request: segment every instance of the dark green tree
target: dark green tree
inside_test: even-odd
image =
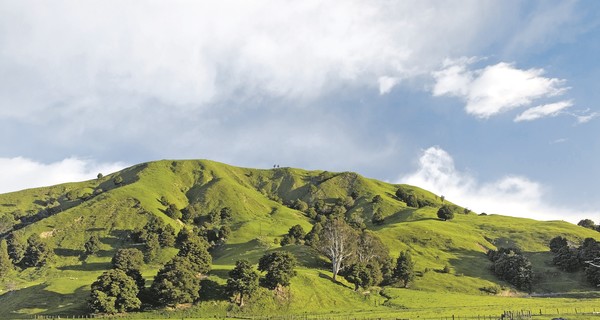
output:
[[[144,255],[144,260],[147,264],[155,260],[158,254],[160,247],[160,242],[158,236],[159,235],[154,233],[151,233],[147,234],[146,239],[144,245],[143,253]]]
[[[28,245],[25,252],[24,256],[20,263],[24,268],[31,267],[40,267],[46,265],[54,254],[50,247],[46,242],[42,241],[38,234],[34,234],[28,238],[27,243]]]
[[[521,290],[525,290],[529,292],[532,290],[533,280],[534,274],[533,276],[532,266],[529,260],[522,254],[520,250],[513,248],[499,248],[498,251],[490,250],[488,253],[488,257],[493,262],[492,267],[492,271],[500,278],[510,283]]]
[[[168,216],[174,219],[180,219],[182,218],[182,214],[175,204],[169,204],[165,212],[167,215]]]
[[[228,207],[225,207],[220,210],[220,218],[222,223],[227,224],[231,222],[233,218],[233,213],[232,209]]]
[[[169,224],[165,224],[159,231],[159,242],[161,247],[174,247],[176,238],[175,234],[176,232],[174,228]]]
[[[8,245],[6,240],[2,239],[0,242],[0,279],[3,279],[13,268],[12,262],[8,253]]]
[[[239,306],[244,306],[244,296],[250,296],[258,287],[259,276],[250,263],[246,260],[238,260],[236,264],[235,268],[230,271],[226,289],[228,293]]]
[[[444,221],[450,220],[454,218],[454,214],[450,207],[446,205],[444,205],[438,209],[437,214],[438,218],[439,218]]]
[[[135,269],[140,270],[143,265],[144,261],[144,257],[142,252],[135,248],[127,248],[125,249],[118,249],[112,259],[113,268],[120,269],[125,271]]]
[[[97,235],[93,234],[89,238],[84,245],[84,251],[85,255],[93,255],[97,253],[100,249],[100,245],[101,243]]]
[[[192,264],[189,259],[180,256],[176,256],[160,270],[154,279],[151,289],[156,301],[161,305],[167,305],[172,306],[177,304],[193,302],[199,298],[200,283],[200,279],[197,275]]]
[[[10,257],[14,265],[18,265],[22,259],[25,254],[26,246],[19,233],[12,232],[8,235],[7,239],[8,251]]]
[[[346,280],[355,285],[355,292],[361,287],[366,288],[370,286],[372,283],[371,269],[370,271],[365,264],[357,263],[350,266],[349,269],[345,275]]]
[[[383,197],[382,199],[381,195],[375,195],[372,199],[372,203],[375,204],[381,204],[383,201]]]
[[[374,225],[382,225],[384,222],[384,217],[381,210],[379,209],[377,209],[373,214],[372,218],[371,220]]]
[[[91,286],[91,294],[88,303],[89,308],[94,312],[99,313],[115,313],[136,310],[140,308],[141,302],[138,297],[139,289],[134,280],[129,277],[123,270],[117,269],[112,269],[103,273]]]
[[[393,270],[393,274],[392,276],[395,281],[402,283],[405,288],[408,287],[410,283],[414,280],[415,275],[414,268],[414,263],[411,255],[409,251],[402,251],[399,256],[396,263],[396,267]]]
[[[113,183],[116,185],[119,185],[123,183],[123,178],[120,176],[118,176],[113,179]]]
[[[600,257],[590,261],[586,262],[585,265],[585,274],[588,281],[591,285],[598,287],[600,287]]]
[[[269,254],[266,254],[260,258],[258,268],[261,272],[266,272],[264,280],[265,286],[271,289],[274,289],[280,286],[286,287],[290,285],[291,278],[297,275],[295,268],[297,263],[295,258],[291,253],[283,251],[277,251]]]
[[[228,225],[224,225],[219,228],[219,240],[223,241],[224,242],[229,239],[232,233],[232,231],[231,229]]]
[[[303,212],[307,212],[309,208],[308,204],[302,200],[300,199],[298,199],[294,202],[293,207],[293,208],[299,211]]]
[[[596,226],[594,222],[592,220],[588,219],[582,219],[584,220],[580,220],[577,225],[583,227],[588,228],[594,230],[596,230]]]
[[[557,236],[550,240],[549,245],[551,252],[556,253],[563,248],[568,247],[568,243],[567,239],[561,236]]]
[[[191,234],[190,236],[180,242],[178,256],[183,257],[189,260],[193,271],[197,274],[206,274],[210,270],[212,263],[212,258],[208,251],[208,244],[201,238],[195,234]]]
[[[576,249],[572,249],[566,246],[558,250],[553,258],[553,264],[557,266],[560,269],[567,272],[573,272],[579,269],[580,265],[578,253]]]

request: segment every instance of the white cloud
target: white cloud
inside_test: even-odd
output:
[[[417,186],[433,192],[439,195],[444,195],[448,200],[477,212],[482,212],[530,218],[541,220],[564,220],[572,222],[576,222],[586,217],[597,216],[598,212],[577,211],[572,208],[568,209],[550,205],[544,197],[544,187],[539,183],[522,176],[508,175],[496,181],[486,182],[477,181],[472,175],[456,169],[453,158],[444,150],[438,147],[431,147],[424,151],[419,160],[419,167],[415,172],[401,177],[398,182]]]
[[[600,116],[600,113],[596,112],[592,112],[592,113],[577,115],[575,115],[576,118],[578,123],[581,124],[586,123]]]
[[[0,175],[2,178],[0,181],[0,193],[10,192],[28,188],[47,186],[68,182],[82,181],[96,178],[98,173],[109,174],[122,169],[126,166],[121,163],[96,163],[92,161],[75,158],[68,158],[61,161],[47,164],[34,161],[26,158],[17,157],[15,158],[0,158]]]
[[[552,116],[552,117],[558,115],[561,111],[565,109],[573,106],[572,101],[561,101],[555,103],[547,104],[535,107],[528,109],[519,115],[514,119],[515,122],[528,121],[532,121],[543,117]]]
[[[379,85],[379,91],[380,95],[383,95],[389,93],[392,89],[395,86],[400,82],[400,78],[394,77],[383,76],[378,79]]]
[[[446,64],[442,70],[432,73],[436,81],[432,92],[434,96],[450,95],[462,98],[466,103],[465,108],[466,112],[480,118],[486,118],[518,108],[530,106],[535,100],[554,97],[564,93],[568,88],[564,86],[565,81],[560,79],[543,77],[544,69],[533,69],[521,70],[508,63],[502,62],[476,70],[469,70],[470,61],[462,59],[450,64]]]

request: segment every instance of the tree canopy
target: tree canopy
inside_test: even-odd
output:
[[[280,286],[289,286],[291,280],[297,273],[295,269],[297,263],[295,257],[291,253],[284,251],[278,251],[266,254],[260,258],[258,268],[261,272],[266,272],[264,280],[264,285],[271,289],[274,289]]]

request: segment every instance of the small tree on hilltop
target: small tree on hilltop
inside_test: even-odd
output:
[[[289,286],[291,279],[297,274],[295,270],[296,264],[297,263],[295,258],[291,253],[282,251],[277,251],[272,253],[263,255],[259,261],[258,270],[266,273],[264,280],[264,284],[270,289],[274,289],[280,286]]]
[[[584,220],[580,220],[577,225],[583,227],[588,228],[594,230],[596,229],[596,225],[595,224],[592,220],[588,219],[582,219]]]
[[[229,295],[237,302],[240,307],[244,305],[244,296],[250,296],[258,287],[259,274],[253,269],[251,264],[246,260],[238,260],[236,264],[235,268],[230,271],[226,289]]]
[[[91,286],[91,294],[87,304],[92,311],[100,313],[113,313],[130,311],[140,309],[141,303],[137,296],[139,292],[137,284],[123,271],[118,269],[113,269],[103,273]]]
[[[89,238],[84,245],[84,249],[85,255],[93,255],[97,253],[100,249],[100,241],[97,235],[93,234]]]
[[[446,205],[444,205],[438,209],[437,214],[438,218],[439,218],[444,221],[450,220],[454,218],[454,214],[450,207]]]
[[[413,281],[415,276],[414,269],[414,263],[411,256],[410,252],[406,251],[405,252],[401,252],[397,260],[396,266],[393,271],[393,279],[397,281],[401,281],[405,288]]]

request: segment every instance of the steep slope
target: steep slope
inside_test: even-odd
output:
[[[566,292],[591,290],[583,281],[581,273],[565,274],[553,267],[547,245],[551,238],[561,234],[576,243],[589,236],[600,240],[600,233],[560,221],[547,222],[493,215],[462,214],[463,209],[437,195],[413,186],[400,186],[365,178],[355,173],[336,173],[286,168],[262,170],[235,167],[207,160],[165,161],[141,164],[101,178],[88,181],[27,190],[0,195],[0,218],[3,236],[13,231],[25,238],[36,233],[53,246],[56,257],[49,266],[38,269],[29,268],[1,281],[2,291],[13,290],[0,296],[0,310],[14,312],[13,316],[32,314],[84,314],[89,286],[99,274],[110,267],[110,259],[118,248],[135,246],[130,237],[132,231],[143,226],[151,218],[158,217],[178,230],[186,224],[166,215],[167,203],[181,209],[194,207],[203,217],[227,207],[232,211],[231,236],[226,243],[213,251],[213,272],[210,279],[222,284],[236,260],[244,257],[254,263],[266,252],[272,250],[290,250],[297,256],[301,264],[300,275],[293,283],[293,298],[289,303],[289,312],[328,310],[346,310],[352,306],[364,310],[380,304],[379,297],[367,298],[353,293],[349,287],[332,284],[325,260],[310,247],[297,245],[280,247],[278,242],[291,226],[299,224],[308,232],[314,222],[307,214],[291,208],[298,199],[310,204],[321,202],[326,206],[340,203],[351,197],[352,203],[345,215],[363,218],[365,225],[379,236],[395,258],[400,251],[411,249],[419,276],[411,288],[418,290],[442,292],[448,291],[474,295],[481,295],[481,287],[510,286],[491,275],[485,252],[498,246],[518,246],[532,259],[537,275],[535,290],[541,292]],[[99,235],[102,243],[100,254],[85,260],[81,258],[84,243],[91,234]],[[431,205],[418,209],[409,207],[394,195],[399,186]],[[161,249],[160,256],[142,271],[149,281],[161,265],[176,253],[175,248]],[[455,207],[457,214],[453,221],[440,221],[435,214],[442,202]],[[371,221],[376,210],[385,218],[383,225],[374,225]],[[215,314],[230,307],[223,301],[213,310]],[[304,306],[313,301],[318,301],[318,307],[308,310]],[[450,273],[438,272],[445,266],[450,266]],[[380,203],[374,204],[374,196],[381,196]],[[211,309],[202,303],[199,310]],[[343,299],[330,298],[339,294]]]

